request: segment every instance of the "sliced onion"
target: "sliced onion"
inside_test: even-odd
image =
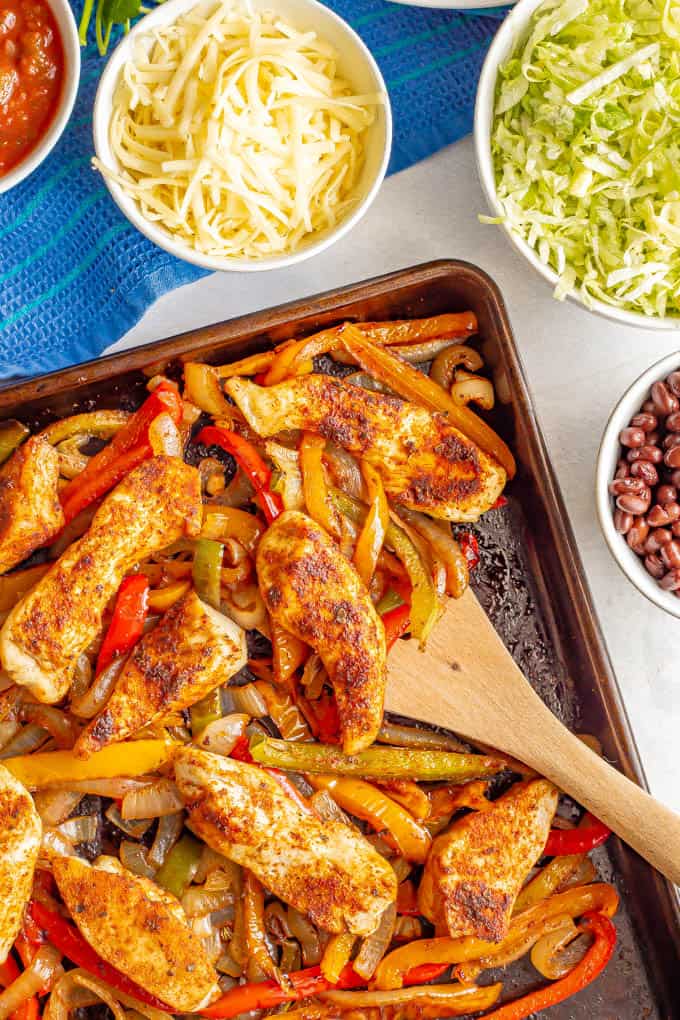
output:
[[[237,742],[243,735],[250,720],[250,715],[242,713],[232,713],[208,724],[201,732],[195,743],[199,746],[211,752],[227,756],[231,753]],[[244,688],[234,688],[235,692]]]
[[[183,815],[181,811],[176,814],[166,815],[160,818],[156,835],[153,843],[148,853],[148,860],[150,865],[157,869],[161,867],[171,849],[179,839],[183,826]]]
[[[429,985],[381,991],[353,991],[331,990],[321,993],[319,997],[341,1009],[352,1010],[415,1004],[435,1006],[441,1005],[442,1015],[449,1016],[457,1015],[461,1016],[485,1010],[497,1000],[502,987],[501,983],[483,987],[454,983],[452,984]]]
[[[17,721],[0,721],[0,751],[14,738],[21,728],[20,724]]]
[[[294,908],[289,907],[288,914],[288,922],[291,933],[297,940],[301,948],[304,966],[314,966],[320,962],[322,954],[322,948],[319,934],[316,929],[306,917]]]
[[[574,923],[573,918],[565,918],[563,925],[555,930],[544,935],[535,943],[531,950],[530,958],[533,965],[542,976],[550,980],[557,980],[563,977],[573,969],[582,959],[589,945],[589,938],[581,937],[581,933]]]
[[[98,831],[98,821],[96,815],[81,815],[81,816],[70,818],[60,824],[57,828],[59,832],[74,844],[83,843],[88,843],[96,839]]]
[[[100,979],[81,969],[74,969],[66,973],[55,985],[45,1013],[45,1020],[67,1020],[70,1011],[89,1005],[94,1005],[99,1000],[110,1008],[116,1020],[126,1020],[126,1015],[119,1003],[123,1003],[130,1010],[151,1020],[167,1020],[168,1014],[146,1004],[110,986]]]
[[[69,694],[71,700],[83,695],[90,685],[92,681],[93,669],[91,661],[84,652],[77,659]]]
[[[241,590],[235,589],[229,591],[228,597],[224,598],[221,604],[221,611],[245,630],[255,629],[266,632],[263,628],[267,626],[267,611],[257,585],[253,584]]]
[[[350,827],[355,827],[351,819],[340,807],[330,794],[328,790],[319,790],[312,795],[309,801],[310,806],[319,819],[326,821],[338,821]]]
[[[123,818],[117,804],[113,803],[106,810],[105,815],[109,821],[123,832],[131,836],[136,839],[141,839],[152,823],[153,819],[150,817],[131,820],[127,820]]]
[[[399,916],[397,919],[393,937],[395,941],[408,942],[421,938],[423,934],[423,923],[419,918],[408,916]]]
[[[122,799],[129,791],[143,788],[149,785],[153,781],[120,777],[122,778],[100,779],[74,780],[67,783],[61,783],[57,781],[50,785],[55,788],[115,799]]]
[[[59,748],[66,749],[72,748],[80,733],[80,726],[63,711],[53,706],[30,702],[25,702],[22,706],[20,715],[24,720],[37,724],[50,733],[55,740]]]
[[[460,752],[468,752],[467,746],[456,738],[447,734],[440,733],[433,730],[402,725],[385,720],[382,725],[378,734],[377,741],[403,747],[439,749]]]
[[[82,798],[82,793],[66,790],[42,790],[33,794],[34,803],[43,824],[48,827],[57,826],[68,818],[75,809]]]
[[[400,883],[406,880],[412,871],[412,863],[402,857],[398,857],[391,862],[397,878],[397,882]]]
[[[0,994],[0,1020],[2,1020],[18,1010],[20,1006],[39,992],[42,987],[51,982],[61,961],[61,954],[53,946],[46,944],[39,949],[30,965]]]
[[[96,504],[83,510],[71,521],[66,526],[59,534],[53,544],[49,547],[48,554],[50,560],[57,560],[63,553],[74,541],[82,536],[89,528],[97,508]]]
[[[253,682],[242,686],[234,686],[228,688],[228,692],[231,697],[235,711],[240,714],[244,714],[252,718],[262,718],[268,715],[267,705],[262,695]]]
[[[357,371],[348,375],[344,379],[344,383],[356,386],[373,392],[377,392],[398,398],[398,394],[384,383],[365,372],[361,371]]]
[[[420,536],[426,540],[434,556],[443,562],[446,570],[446,589],[448,594],[455,598],[461,597],[468,586],[469,580],[469,571],[467,561],[458,543],[453,537],[450,526],[446,521],[443,528],[424,514],[400,508],[399,516],[411,526]]]
[[[207,501],[207,505],[214,507],[219,506],[224,506],[241,508],[247,503],[252,501],[254,497],[254,488],[243,472],[239,469],[224,490]]]
[[[396,903],[391,903],[384,910],[378,927],[374,933],[362,940],[361,946],[352,966],[355,972],[361,977],[369,981],[386,952],[391,942],[396,921]]]
[[[151,447],[155,456],[162,455],[181,458],[183,454],[183,446],[179,429],[168,412],[162,412],[151,423],[148,430],[148,436]]]
[[[456,404],[467,406],[472,401],[485,410],[491,410],[495,402],[495,396],[492,382],[487,378],[469,373],[461,370],[457,370],[455,381],[451,388],[451,396]]]
[[[122,840],[120,846],[119,854],[121,862],[125,868],[134,874],[153,879],[156,873],[153,867],[149,864],[145,847],[139,843],[126,840]]]
[[[208,877],[213,871],[220,870],[227,872],[231,877],[235,888],[240,887],[240,867],[229,860],[208,846],[204,846],[203,851],[194,876],[194,882],[198,884],[204,884]]]
[[[216,912],[234,904],[234,891],[229,884],[221,888],[208,889],[204,886],[195,886],[189,889],[183,896],[181,901],[187,917],[195,918],[208,916]]]
[[[51,736],[47,730],[36,724],[30,723],[25,726],[4,746],[0,752],[0,759],[5,759],[17,756],[31,753],[43,745]]]
[[[327,442],[324,455],[330,467],[338,487],[343,491],[354,498],[361,499],[363,495],[363,483],[360,468],[356,459],[346,450],[334,442]]]
[[[112,692],[125,661],[124,657],[120,657],[115,660],[95,678],[89,689],[82,695],[72,700],[70,706],[71,713],[81,718],[91,719],[103,709]]]
[[[242,972],[242,968],[234,959],[228,951],[224,951],[215,963],[215,967],[221,974],[225,974],[233,978],[237,978],[241,976]]]
[[[71,840],[69,839],[56,828],[43,828],[42,841],[42,849],[45,851],[48,858],[52,853],[61,856],[77,856],[75,848]]]
[[[265,443],[265,452],[279,473],[274,489],[280,494],[285,510],[304,510],[303,480],[299,464],[299,455],[297,449],[292,449],[270,440]]]
[[[127,793],[123,799],[121,807],[121,816],[125,820],[147,819],[175,814],[183,809],[184,803],[177,787],[171,779],[158,779],[153,784],[142,789]]]
[[[479,371],[484,365],[483,359],[477,350],[464,344],[453,344],[437,355],[431,368],[430,377],[447,391],[450,389],[456,367],[462,364],[471,372]]]

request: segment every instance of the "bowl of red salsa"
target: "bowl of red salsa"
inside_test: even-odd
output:
[[[45,158],[57,142],[71,114],[78,86],[80,70],[80,51],[76,24],[68,0],[0,0],[0,193],[8,190],[29,175]]]

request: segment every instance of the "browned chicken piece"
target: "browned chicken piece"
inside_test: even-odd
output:
[[[131,472],[102,503],[85,535],[70,546],[38,583],[11,611],[0,633],[0,657],[3,666],[15,683],[26,686],[39,701],[50,703],[58,702],[69,689],[78,657],[98,635],[102,626],[102,613],[126,574],[141,560],[185,535],[197,535],[201,525],[201,491],[198,471],[176,458],[160,456],[145,462]]]
[[[0,764],[0,889],[2,893],[0,900],[0,963],[4,962],[21,928],[24,911],[31,894],[34,870],[41,844],[42,826],[32,798],[23,786],[4,766]]]
[[[306,515],[296,511],[286,511],[268,528],[258,546],[256,565],[261,593],[272,618],[297,637],[310,645],[318,652],[333,686],[337,703],[344,751],[350,755],[364,749],[375,740],[382,721],[386,676],[386,646],[384,629],[365,586],[352,565],[322,528]]]
[[[446,928],[452,937],[472,936],[494,942],[500,941],[507,934],[510,918],[517,895],[544,848],[557,803],[557,791],[547,780],[536,780],[528,783],[517,784],[497,800],[489,810],[469,814],[435,839],[428,857],[419,890],[418,902],[421,913],[438,928]]]
[[[231,620],[200,600],[194,591],[190,591],[168,611],[158,625],[138,643],[124,666],[115,688],[106,706],[83,731],[75,746],[75,752],[84,757],[107,745],[124,739],[144,726],[161,718],[171,712],[179,711],[194,704],[218,686],[226,682],[245,665],[247,658],[245,632]]]
[[[269,387],[260,387],[246,379],[232,378],[224,384],[252,428],[261,436],[268,437],[286,429],[302,429],[319,434],[369,462],[380,474],[386,491],[394,503],[453,521],[474,521],[496,501],[505,486],[506,474],[503,468],[449,423],[446,415],[433,412],[397,398],[377,393],[318,374],[309,374]]]
[[[103,959],[177,1012],[196,1012],[218,994],[217,978],[200,937],[194,933],[178,900],[151,880],[128,871],[113,857],[101,856],[92,865],[77,856],[53,856],[52,869],[59,892],[82,935]]]
[[[384,909],[396,899],[396,877],[392,866],[379,855],[359,831],[337,820],[321,820],[298,799],[294,799],[272,774],[262,768],[186,746],[175,759],[175,778],[188,807],[190,828],[213,849],[251,870],[269,891],[302,912],[325,931],[368,935],[378,927]]]
[[[50,541],[64,527],[64,516],[58,496],[59,461],[57,451],[41,436],[32,436],[22,445],[0,469],[0,573],[4,573],[21,562],[36,549]]]

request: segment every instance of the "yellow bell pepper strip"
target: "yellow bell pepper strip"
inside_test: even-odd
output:
[[[578,870],[585,855],[580,854],[559,857],[554,859],[537,873],[521,890],[515,902],[514,909],[514,914],[518,914],[532,906],[544,900],[551,895]]]
[[[319,774],[330,773],[379,779],[412,779],[416,781],[450,781],[464,782],[470,779],[496,774],[504,770],[504,763],[490,756],[423,749],[399,748],[375,745],[354,755],[346,755],[338,747],[276,739],[256,733],[250,740],[250,751],[254,760],[263,765],[288,770]]]
[[[237,376],[252,376],[267,371],[276,357],[276,350],[269,350],[251,355],[234,362],[221,366],[215,366],[215,371],[220,378],[231,378]]]
[[[381,478],[375,468],[366,461],[361,461],[361,470],[368,494],[369,510],[357,540],[354,555],[354,564],[365,585],[369,586],[374,573],[390,520],[389,507]]]
[[[124,578],[118,591],[110,624],[99,651],[96,666],[96,676],[102,672],[118,657],[127,655],[142,636],[148,612],[149,581],[144,574],[133,574]]]
[[[423,561],[416,547],[404,530],[391,519],[385,533],[385,544],[391,548],[403,565],[408,575],[412,586],[410,619],[412,635],[423,645],[439,615],[440,606],[433,580],[427,566]],[[331,489],[332,497],[337,508],[356,524],[362,525],[366,515],[366,508],[361,502],[336,489]]]
[[[388,831],[401,854],[408,859],[422,864],[425,860],[431,846],[431,837],[425,828],[416,822],[414,818],[403,808],[380,790],[368,783],[355,778],[310,774],[307,781],[316,789],[326,789],[342,809],[366,822],[377,831]]]
[[[611,834],[611,829],[589,813],[581,826],[570,830],[551,829],[543,853],[547,856],[561,856],[587,853],[604,843]]]
[[[523,1020],[541,1011],[566,1000],[592,983],[602,972],[610,961],[615,949],[617,938],[616,930],[609,918],[602,914],[594,913],[586,913],[578,927],[581,932],[589,932],[594,935],[594,941],[585,954],[582,960],[564,977],[513,1002],[508,1003],[486,1016],[486,1020]]]
[[[203,845],[192,835],[185,833],[170,851],[167,857],[155,876],[154,881],[180,899],[190,884],[199,864],[203,851]]]
[[[257,500],[269,525],[283,510],[283,504],[280,495],[271,489],[271,471],[254,446],[238,433],[216,426],[206,426],[194,437],[194,442],[208,446],[219,446],[234,457],[237,463],[254,487]]]
[[[131,416],[128,412],[109,409],[102,409],[97,411],[87,412],[59,419],[42,430],[40,434],[52,445],[56,446],[67,440],[78,436],[83,437],[96,437],[102,439],[108,439],[120,430],[129,420]]]
[[[320,965],[323,977],[332,985],[336,985],[343,970],[349,962],[356,939],[352,934],[342,933],[331,937],[325,949]]]
[[[177,426],[181,422],[183,411],[183,405],[175,384],[164,381],[152,392],[139,409],[114,436],[109,444],[91,458],[84,470],[61,490],[60,497],[66,523],[70,522],[83,509],[104,495],[135,467],[152,456],[152,450],[147,432],[151,423],[160,413],[168,413]]]
[[[171,583],[163,587],[155,589],[149,592],[148,601],[148,608],[151,613],[164,613],[181,598],[187,593],[191,586],[189,581],[179,580]]]
[[[56,785],[67,786],[71,782],[94,779],[131,778],[155,772],[171,760],[177,746],[174,742],[154,739],[118,742],[93,753],[88,759],[80,759],[70,750],[46,751],[6,759],[5,765],[20,782],[29,789],[37,790]]]
[[[276,620],[270,619],[270,633],[272,646],[274,679],[278,684],[292,688],[291,681],[296,671],[304,664],[309,654],[309,646],[281,626]]]
[[[447,414],[451,424],[489,455],[499,462],[511,479],[517,471],[514,457],[505,443],[488,425],[465,405],[458,405],[446,391],[426,375],[392,353],[368,339],[353,324],[346,324],[339,335],[340,344],[357,360],[362,369],[406,399],[429,409]]]
[[[186,362],[183,366],[183,370],[185,386],[185,397],[188,401],[217,419],[231,423],[236,420],[242,421],[243,417],[240,411],[235,405],[228,402],[222,391],[217,370],[212,366],[202,363]]]
[[[423,939],[409,943],[392,951],[379,964],[374,977],[375,986],[382,989],[402,988],[405,973],[421,963],[432,962],[450,965],[483,959],[491,966],[494,958],[501,955],[510,943],[515,943],[522,934],[539,927],[549,919],[561,916],[579,917],[590,912],[613,916],[618,906],[618,895],[613,887],[605,883],[596,883],[586,886],[576,887],[555,895],[513,917],[507,936],[496,944],[470,936],[455,938],[444,937]]]
[[[28,908],[30,917],[53,945],[69,960],[116,989],[156,1009],[169,1013],[175,1011],[150,994],[99,956],[84,938],[75,926],[37,900],[32,900]]]
[[[240,509],[226,507],[204,507],[203,523],[200,537],[225,543],[230,539],[236,540],[248,553],[254,553],[260,538],[264,531],[264,527],[261,522],[256,516]]]
[[[305,433],[301,439],[299,451],[299,462],[303,480],[303,495],[308,514],[331,535],[339,537],[340,529],[336,511],[330,498],[323,469],[323,456],[326,440],[321,436]]]
[[[0,578],[0,612],[8,612],[40,579],[47,571],[51,564],[42,564],[8,574]]]
[[[30,430],[24,425],[16,419],[10,419],[0,423],[0,464],[4,463],[30,434]]]
[[[224,548],[220,542],[205,538],[200,538],[196,541],[192,573],[194,586],[199,597],[215,609],[219,609],[221,601],[221,574]]]

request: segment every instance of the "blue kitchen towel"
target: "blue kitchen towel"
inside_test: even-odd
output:
[[[92,358],[130,329],[160,294],[205,275],[203,271],[167,255],[131,227],[115,207],[99,175],[89,167],[92,154],[91,118],[94,96],[104,62],[92,44],[84,51],[81,82],[73,116],[61,141],[47,160],[21,185],[0,196],[0,378],[44,372]],[[378,0],[326,0],[328,5],[352,24],[375,54],[387,82],[394,113],[395,134],[390,173],[394,173],[422,159],[471,131],[475,88],[483,58],[504,12],[501,8],[477,13],[419,9]],[[83,0],[73,0],[74,11],[79,18]]]

